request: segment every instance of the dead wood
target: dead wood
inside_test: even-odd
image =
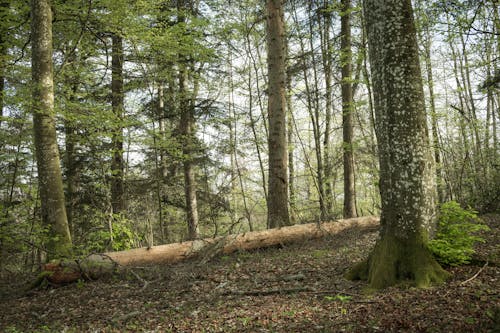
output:
[[[377,217],[368,216],[318,224],[314,223],[290,226],[277,229],[272,229],[198,240],[155,246],[148,248],[141,248],[123,251],[105,253],[106,256],[120,265],[127,266],[154,264],[173,263],[181,261],[187,258],[200,257],[204,259],[206,255],[210,258],[220,254],[228,254],[237,251],[258,249],[283,244],[287,244],[303,240],[318,238],[328,235],[333,235],[350,228],[357,227],[363,228],[368,227],[374,227],[378,225],[379,221]]]
[[[299,241],[334,235],[352,227],[363,228],[378,226],[379,221],[377,217],[368,216],[318,224],[316,223],[297,225],[276,229],[272,229],[198,240],[164,245],[91,255],[81,260],[65,261],[45,265],[43,276],[50,282],[56,284],[75,282],[79,279],[93,280],[120,270],[140,265],[153,265],[173,263],[190,258],[198,258],[203,262],[207,262],[215,256],[221,254],[227,254],[237,251],[250,250],[291,243]],[[147,283],[142,282],[146,288]]]

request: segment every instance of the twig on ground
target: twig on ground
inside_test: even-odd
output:
[[[137,279],[143,283],[143,288],[142,286],[141,291],[145,290],[149,284],[149,282],[141,277],[132,269],[129,269],[129,273],[130,271]]]
[[[486,263],[479,269],[477,273],[472,276],[472,277],[460,283],[460,285],[463,285],[469,282],[470,282],[479,276],[480,273],[488,266],[489,262],[487,260]]]
[[[312,288],[308,287],[297,287],[299,288],[281,289],[256,290],[242,291],[238,290],[234,290],[228,291],[222,293],[222,295],[229,295],[250,296],[261,296],[277,294],[289,294],[301,292],[310,292],[314,291]]]

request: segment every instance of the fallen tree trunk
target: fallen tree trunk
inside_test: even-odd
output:
[[[49,281],[56,283],[67,283],[80,278],[97,278],[101,275],[120,267],[130,267],[142,265],[173,263],[187,259],[197,257],[205,262],[219,254],[226,254],[241,250],[250,250],[291,243],[303,240],[318,238],[339,233],[350,228],[364,228],[378,226],[380,218],[369,216],[335,221],[321,224],[313,223],[245,233],[171,244],[92,255],[80,261],[68,262],[61,262],[57,267],[52,264],[46,265],[45,270],[53,273],[53,280],[49,274],[45,274]],[[80,271],[80,276],[76,277],[75,270]]]

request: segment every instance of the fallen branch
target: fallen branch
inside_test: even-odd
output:
[[[256,290],[245,291],[235,290],[227,291],[222,293],[222,295],[228,295],[249,296],[263,296],[277,294],[289,294],[301,292],[312,292],[315,290],[310,287],[298,287],[296,288],[278,289]]]
[[[470,282],[479,276],[479,275],[488,265],[488,261],[486,261],[486,263],[479,269],[477,273],[470,278],[460,283],[460,285],[463,285],[469,282]]]

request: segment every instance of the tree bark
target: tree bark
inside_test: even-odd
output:
[[[269,192],[268,201],[268,225],[270,228],[286,226],[290,224],[288,205],[288,172],[287,167],[288,163],[287,148],[288,150],[286,130],[286,99],[285,88],[286,82],[285,59],[286,55],[285,44],[285,37],[284,14],[281,0],[267,0],[267,37],[268,59],[268,84],[269,96],[268,105],[269,137],[268,141],[269,151],[269,169],[268,188]]]
[[[112,98],[112,108],[115,119],[115,126],[112,135],[112,145],[111,182],[111,201],[113,213],[120,213],[125,209],[124,196],[124,170],[123,147],[123,127],[124,105],[123,76],[123,42],[122,37],[115,33],[112,35],[112,80],[111,84]]]
[[[6,70],[6,60],[5,58],[7,54],[6,36],[6,32],[8,28],[6,25],[5,21],[0,23],[0,127],[3,119],[4,95],[5,82]],[[9,7],[9,2],[4,0],[0,1],[0,18],[6,17],[8,15]],[[4,144],[0,144],[0,148],[1,146]]]
[[[379,227],[379,218],[368,216],[319,224],[315,223],[305,224],[245,233],[178,243],[99,254],[94,254],[82,260],[67,260],[56,263],[51,263],[44,265],[42,274],[32,285],[37,286],[46,278],[50,283],[61,284],[73,283],[81,279],[96,279],[130,267],[148,265],[171,264],[191,258],[196,258],[200,261],[205,262],[220,254],[229,254],[234,252],[258,249],[324,237],[330,237],[352,228],[371,229]]]
[[[59,284],[75,282],[79,279],[84,278],[96,279],[100,277],[108,275],[121,268],[149,265],[170,264],[193,258],[203,261],[207,261],[220,254],[227,254],[239,251],[245,251],[269,247],[324,237],[330,237],[352,228],[372,229],[379,227],[379,221],[377,217],[368,216],[319,224],[315,223],[297,225],[280,228],[231,235],[163,245],[99,254],[94,254],[82,260],[62,261],[58,263],[51,263],[44,266],[44,271],[52,273],[50,274],[42,273],[41,277],[46,277],[50,282]]]
[[[379,145],[380,179],[380,189],[382,202],[381,225],[380,237],[367,261],[356,266],[347,276],[352,279],[367,279],[371,288],[379,289],[390,286],[407,280],[419,287],[426,287],[433,283],[440,283],[449,275],[438,264],[427,248],[426,243],[435,226],[436,208],[436,195],[432,151],[430,145],[426,120],[422,79],[419,65],[418,50],[411,0],[363,0],[368,36],[369,52],[375,98],[376,130]]]
[[[351,0],[342,0],[341,29],[341,53],[342,75],[342,97],[343,141],[343,155],[344,177],[344,199],[343,214],[344,218],[357,217],[356,205],[355,184],[354,154],[353,151],[353,118],[354,106],[353,101],[352,72],[351,30],[350,23]]]
[[[331,133],[333,110],[333,88],[332,79],[333,75],[332,58],[333,49],[330,36],[330,30],[332,26],[332,12],[331,11],[324,13],[324,21],[321,36],[322,34],[322,49],[323,67],[325,79],[325,90],[326,94],[325,101],[325,124],[323,140],[324,181],[324,199],[325,209],[328,219],[332,216],[334,202],[332,178],[333,176],[333,166],[331,152],[330,131]],[[324,5],[326,9],[328,6],[328,0],[324,0]]]
[[[32,35],[31,39],[32,47],[32,79],[33,89],[32,93],[33,103],[34,140],[38,174],[42,221],[49,229],[49,238],[47,242],[48,258],[71,255],[72,242],[66,212],[62,178],[56,134],[54,107],[54,92],[52,54],[52,14],[49,0],[33,0],[31,5],[32,23]]]
[[[180,70],[179,75],[180,109],[181,114],[180,125],[180,130],[183,140],[183,156],[184,184],[186,208],[186,212],[188,231],[188,239],[193,240],[199,237],[199,224],[196,187],[197,187],[193,158],[195,140],[194,125],[194,106],[190,102],[190,94],[187,87],[189,77],[187,68],[183,65]]]

